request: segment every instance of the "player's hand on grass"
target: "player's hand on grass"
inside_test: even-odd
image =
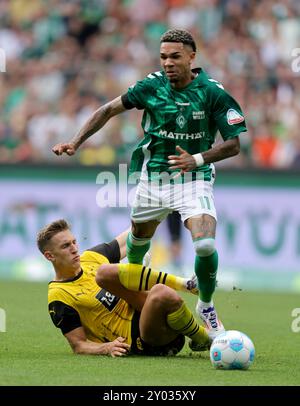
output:
[[[179,169],[181,170],[180,174],[183,174],[196,168],[196,162],[193,156],[179,146],[176,146],[176,150],[178,151],[180,155],[172,155],[168,156],[169,161],[168,162],[171,166],[168,168],[172,170],[175,169]]]
[[[112,357],[123,356],[127,354],[130,349],[130,345],[125,342],[125,338],[121,337],[118,337],[117,339],[109,343],[108,342],[109,353]]]
[[[56,144],[52,149],[52,150],[55,154],[60,156],[61,155],[64,153],[65,153],[70,156],[74,155],[76,151],[76,149],[73,143],[58,143],[60,144]]]

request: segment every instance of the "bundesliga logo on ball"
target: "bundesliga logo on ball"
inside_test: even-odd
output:
[[[241,332],[234,330],[228,330],[215,338],[210,349],[210,357],[212,365],[216,368],[225,370],[232,369],[248,369],[251,364],[253,363],[255,355],[255,348],[253,343],[247,335]]]

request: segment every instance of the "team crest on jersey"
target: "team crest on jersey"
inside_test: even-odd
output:
[[[244,117],[239,113],[235,110],[233,109],[229,109],[227,112],[227,121],[229,125],[232,125],[237,124],[244,121]]]
[[[196,120],[204,119],[205,117],[205,111],[193,111],[193,119]]]
[[[177,117],[176,121],[177,125],[182,129],[185,125],[187,121],[186,121],[185,117],[181,114]]]

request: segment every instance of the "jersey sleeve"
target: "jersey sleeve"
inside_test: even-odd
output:
[[[121,96],[121,100],[122,102],[124,107],[129,110],[135,108],[133,107],[137,107],[129,100],[128,93],[126,93]]]
[[[77,328],[82,326],[78,312],[70,306],[60,301],[54,301],[48,304],[48,310],[53,323],[56,327],[61,329],[62,333],[65,334]]]
[[[210,98],[211,114],[214,121],[224,140],[230,139],[236,137],[242,132],[247,131],[245,120],[243,113],[239,105],[236,101],[231,95],[221,88],[216,84],[212,84],[210,87]]]
[[[149,74],[145,79],[136,82],[136,84],[130,87],[125,95],[121,97],[124,107],[129,109],[134,107],[141,110],[147,108],[147,101],[155,92],[156,87],[158,83],[158,78],[157,74]]]
[[[109,243],[103,243],[93,247],[88,250],[89,251],[97,252],[98,253],[106,257],[110,263],[118,263],[120,260],[120,249],[119,244],[115,238],[114,240]]]

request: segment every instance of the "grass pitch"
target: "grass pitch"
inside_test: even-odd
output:
[[[215,301],[220,316],[226,328],[239,330],[250,336],[256,348],[256,355],[254,363],[248,371],[217,371],[211,366],[208,352],[192,354],[187,345],[178,356],[166,358],[152,357],[135,357],[114,358],[103,356],[74,356],[67,342],[58,329],[53,326],[47,312],[47,283],[33,283],[7,282],[0,281],[0,308],[5,309],[7,321],[5,333],[0,333],[0,385],[5,386],[49,385],[100,386],[146,386],[153,385],[166,386],[239,385],[243,386],[254,385],[300,385],[300,333],[292,332],[292,309],[300,307],[299,295],[293,294],[248,292],[244,291],[216,292]],[[193,309],[196,301],[195,296],[186,294],[184,298]]]

